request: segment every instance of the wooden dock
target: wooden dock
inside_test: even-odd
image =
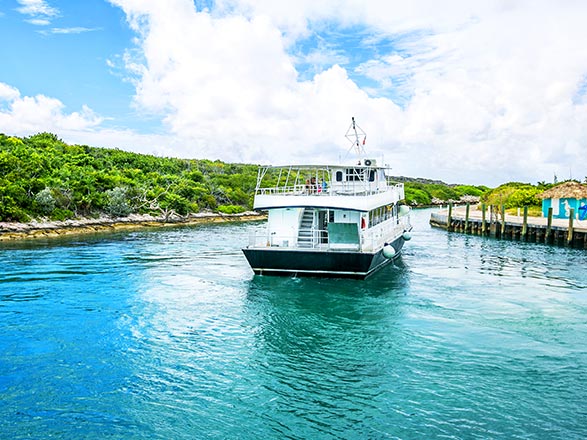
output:
[[[494,209],[480,209],[476,206],[465,205],[467,206],[450,206],[446,209],[441,209],[431,214],[430,222],[431,226],[443,228],[452,231],[475,235],[539,243],[543,243],[582,249],[587,249],[587,220],[575,220],[573,209],[569,219],[554,219],[550,210],[548,218],[527,216],[527,207],[518,216],[506,214],[502,207],[499,213]]]

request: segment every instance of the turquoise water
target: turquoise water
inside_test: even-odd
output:
[[[587,252],[452,234],[428,227],[429,210],[414,213],[415,230],[401,260],[365,281],[255,277],[240,250],[259,223],[206,226],[0,246],[0,438],[151,439],[250,439],[273,438],[339,439],[503,439],[587,439]]]

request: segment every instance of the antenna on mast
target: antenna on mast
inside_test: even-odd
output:
[[[350,126],[345,135],[346,138],[350,141],[352,145],[351,149],[354,148],[357,155],[360,159],[361,156],[366,154],[364,146],[366,141],[366,133],[356,124],[354,116],[352,117],[352,121]],[[361,142],[360,137],[363,137],[362,141]]]

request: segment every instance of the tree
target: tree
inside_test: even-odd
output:
[[[48,215],[52,213],[55,208],[56,204],[55,198],[53,197],[52,192],[50,188],[46,187],[46,188],[37,193],[34,200],[36,206],[41,213]]]
[[[0,221],[26,221],[29,217],[46,216],[59,220],[76,216],[125,215],[135,212],[156,213],[165,216],[175,214],[185,216],[203,209],[217,210],[219,205],[240,206],[243,210],[251,209],[257,174],[257,166],[242,164],[226,164],[220,161],[200,160],[189,160],[140,154],[114,149],[95,148],[87,145],[68,145],[52,133],[41,133],[25,138],[10,137],[0,133]]]
[[[121,217],[128,216],[132,211],[127,195],[127,189],[123,187],[115,187],[114,189],[106,191],[106,195],[108,200],[107,205],[107,210],[110,214],[114,216]]]
[[[535,206],[540,205],[540,200],[535,196],[544,190],[539,187],[528,184],[516,182],[509,182],[511,183],[504,184],[488,192],[482,196],[481,200],[489,205],[498,206],[505,205],[505,208],[516,208],[526,206]]]

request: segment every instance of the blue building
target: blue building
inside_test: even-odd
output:
[[[549,208],[553,207],[553,218],[569,219],[570,214],[570,210],[574,208],[574,213],[575,219],[583,220],[587,219],[587,186],[575,181],[567,181],[548,190],[538,195],[539,198],[542,198],[542,215],[547,218]]]

